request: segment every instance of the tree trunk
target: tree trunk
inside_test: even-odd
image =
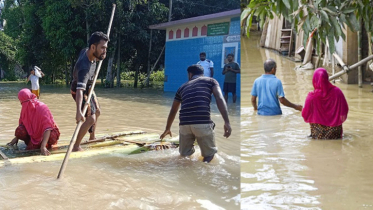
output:
[[[87,43],[88,43],[90,36],[89,27],[88,16],[88,12],[86,9],[85,14],[86,27]]]
[[[106,78],[105,87],[108,87],[113,88],[114,86],[114,77],[113,70],[112,66],[113,68],[113,63],[114,59],[117,46],[116,47],[116,42],[114,42],[114,50],[111,55],[111,56],[108,61],[107,73]]]
[[[120,69],[120,51],[121,53],[120,46],[121,43],[120,38],[120,33],[118,36],[118,49],[117,64],[117,85],[118,89],[120,86],[121,76],[120,72],[121,74]]]
[[[68,68],[68,62],[66,61],[65,77],[65,83],[67,87],[68,85],[68,79],[69,81],[68,74],[68,70],[69,66]]]
[[[136,64],[136,69],[135,67],[136,70],[135,75],[134,88],[137,88],[138,82],[138,78],[139,74],[140,66],[139,64]]]

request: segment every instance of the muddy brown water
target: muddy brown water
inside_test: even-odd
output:
[[[223,136],[223,122],[214,102],[212,108],[212,118],[216,125],[216,139],[219,152],[210,165],[200,162],[200,151],[197,147],[196,153],[190,158],[179,158],[178,149],[154,151],[134,155],[116,154],[101,155],[93,157],[69,160],[63,180],[56,180],[62,161],[14,165],[0,168],[0,209],[156,209],[239,209],[240,187],[240,105],[230,103],[228,107],[233,131],[232,136],[226,140]],[[137,130],[160,134],[163,132],[174,94],[155,90],[111,89],[102,89],[98,88],[96,92],[102,108],[102,115],[99,120],[96,133],[107,134],[114,132]],[[67,87],[41,86],[41,100],[48,105],[60,129],[61,135],[59,144],[68,144],[75,129],[75,104]],[[20,89],[29,86],[19,83],[0,83],[0,145],[4,145],[12,139],[18,122],[21,106],[17,98],[17,94]],[[178,118],[172,125],[173,136],[178,136]]]
[[[369,209],[373,209],[373,170],[371,166],[373,161],[373,140],[372,136],[373,120],[373,95],[369,84],[359,89],[357,85],[347,85],[337,81],[336,85],[341,88],[349,104],[349,112],[347,121],[343,124],[344,134],[343,140],[311,140],[306,137],[310,133],[309,125],[304,122],[299,111],[282,106],[283,116],[259,116],[254,112],[250,101],[251,97],[250,93],[254,80],[264,72],[263,63],[268,57],[276,60],[277,64],[277,77],[282,80],[286,98],[295,103],[303,105],[308,92],[313,90],[312,81],[313,71],[297,71],[293,70],[296,64],[270,50],[266,50],[259,47],[259,36],[254,35],[247,39],[241,39],[242,50],[241,126],[242,131],[241,156],[241,209]]]

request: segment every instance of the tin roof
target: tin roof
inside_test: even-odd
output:
[[[150,29],[157,29],[164,30],[170,27],[177,25],[179,25],[191,23],[204,21],[208,20],[224,18],[228,18],[240,16],[241,10],[239,9],[235,9],[237,10],[232,10],[223,12],[206,15],[200,16],[184,19],[163,23],[152,25],[149,26]]]

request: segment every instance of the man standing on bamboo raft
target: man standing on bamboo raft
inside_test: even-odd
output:
[[[99,104],[97,100],[96,94],[93,92],[87,111],[86,115],[84,117],[82,111],[88,97],[89,91],[94,79],[96,67],[96,61],[105,59],[107,50],[107,47],[109,39],[107,35],[102,32],[94,32],[91,36],[89,40],[88,48],[83,49],[80,53],[77,61],[74,68],[73,75],[73,80],[71,84],[71,92],[72,96],[76,102],[76,122],[84,121],[80,129],[74,146],[72,151],[80,151],[82,150],[80,146],[81,141],[87,132],[88,130],[90,134],[90,140],[95,140],[95,129],[97,124],[97,120],[100,114],[100,109]]]
[[[195,140],[197,140],[199,146],[203,157],[203,162],[210,162],[213,158],[217,150],[215,143],[215,138],[214,129],[215,125],[211,119],[210,107],[211,99],[211,95],[213,94],[216,100],[217,106],[224,120],[224,137],[228,138],[230,135],[232,130],[229,121],[227,107],[218,82],[213,78],[204,76],[204,68],[200,65],[192,65],[187,68],[189,81],[183,84],[178,90],[175,96],[174,101],[169,114],[165,131],[160,137],[162,139],[169,134],[172,138],[171,126],[178,111],[181,104],[181,107],[179,117],[180,121],[179,126],[179,151],[181,156],[190,156],[195,152],[194,145]]]

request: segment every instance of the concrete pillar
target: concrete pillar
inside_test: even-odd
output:
[[[343,54],[342,58],[346,65],[352,65],[358,62],[358,41],[357,32],[353,32],[346,26],[347,30],[343,29],[343,31],[346,35],[346,40],[343,44]],[[346,74],[342,75],[342,79],[345,83],[350,84],[357,84],[358,82],[358,73],[357,69],[355,69]]]

